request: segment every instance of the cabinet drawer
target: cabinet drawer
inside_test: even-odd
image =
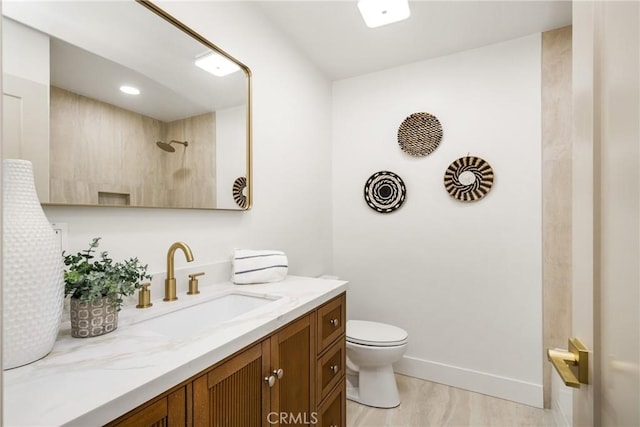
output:
[[[317,333],[318,345],[317,344],[318,354],[321,354],[332,342],[345,333],[346,313],[346,307],[345,294],[342,295],[330,301],[319,308],[317,312],[318,318],[318,329]]]
[[[346,427],[346,383],[343,378],[338,385],[331,393],[326,401],[319,407],[318,416],[318,426],[325,427]]]
[[[344,377],[345,371],[345,340],[343,337],[339,342],[335,343],[319,360],[317,366],[318,373],[317,378],[317,389],[320,403],[324,399],[340,380]]]

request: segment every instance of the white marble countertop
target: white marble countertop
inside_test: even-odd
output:
[[[284,281],[268,284],[238,286],[228,283],[200,287],[201,294],[193,296],[179,295],[178,301],[167,303],[155,299],[153,307],[146,309],[125,308],[120,312],[118,328],[113,332],[99,337],[84,339],[72,338],[64,324],[52,352],[44,358],[31,364],[4,372],[4,417],[2,426],[96,426],[103,425],[194,375],[345,291],[347,286],[345,281],[288,276]],[[177,338],[151,331],[145,324],[144,320],[205,302],[230,292],[280,297],[275,301],[219,324],[192,333],[185,324],[185,336]]]

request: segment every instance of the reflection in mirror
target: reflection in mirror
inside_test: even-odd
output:
[[[247,209],[251,204],[250,70],[148,2],[121,1],[73,2],[44,1],[40,2],[8,2],[3,5],[3,108],[4,157],[32,160],[38,194],[42,203],[72,205],[129,206],[213,209]],[[243,199],[237,197],[237,181],[244,178]]]

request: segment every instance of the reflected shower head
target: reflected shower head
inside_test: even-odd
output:
[[[172,140],[168,143],[166,143],[162,141],[157,141],[156,143],[158,147],[165,151],[170,152],[175,152],[175,148],[170,144],[176,143],[184,145],[186,148],[188,145],[188,141],[182,141]]]
[[[175,148],[168,144],[162,141],[157,141],[157,146],[163,150],[169,152],[175,152]]]

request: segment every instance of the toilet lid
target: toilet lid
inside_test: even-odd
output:
[[[405,344],[408,338],[407,332],[400,328],[390,325],[376,322],[357,320],[348,320],[346,327],[346,340],[352,343],[373,346],[393,346]]]

